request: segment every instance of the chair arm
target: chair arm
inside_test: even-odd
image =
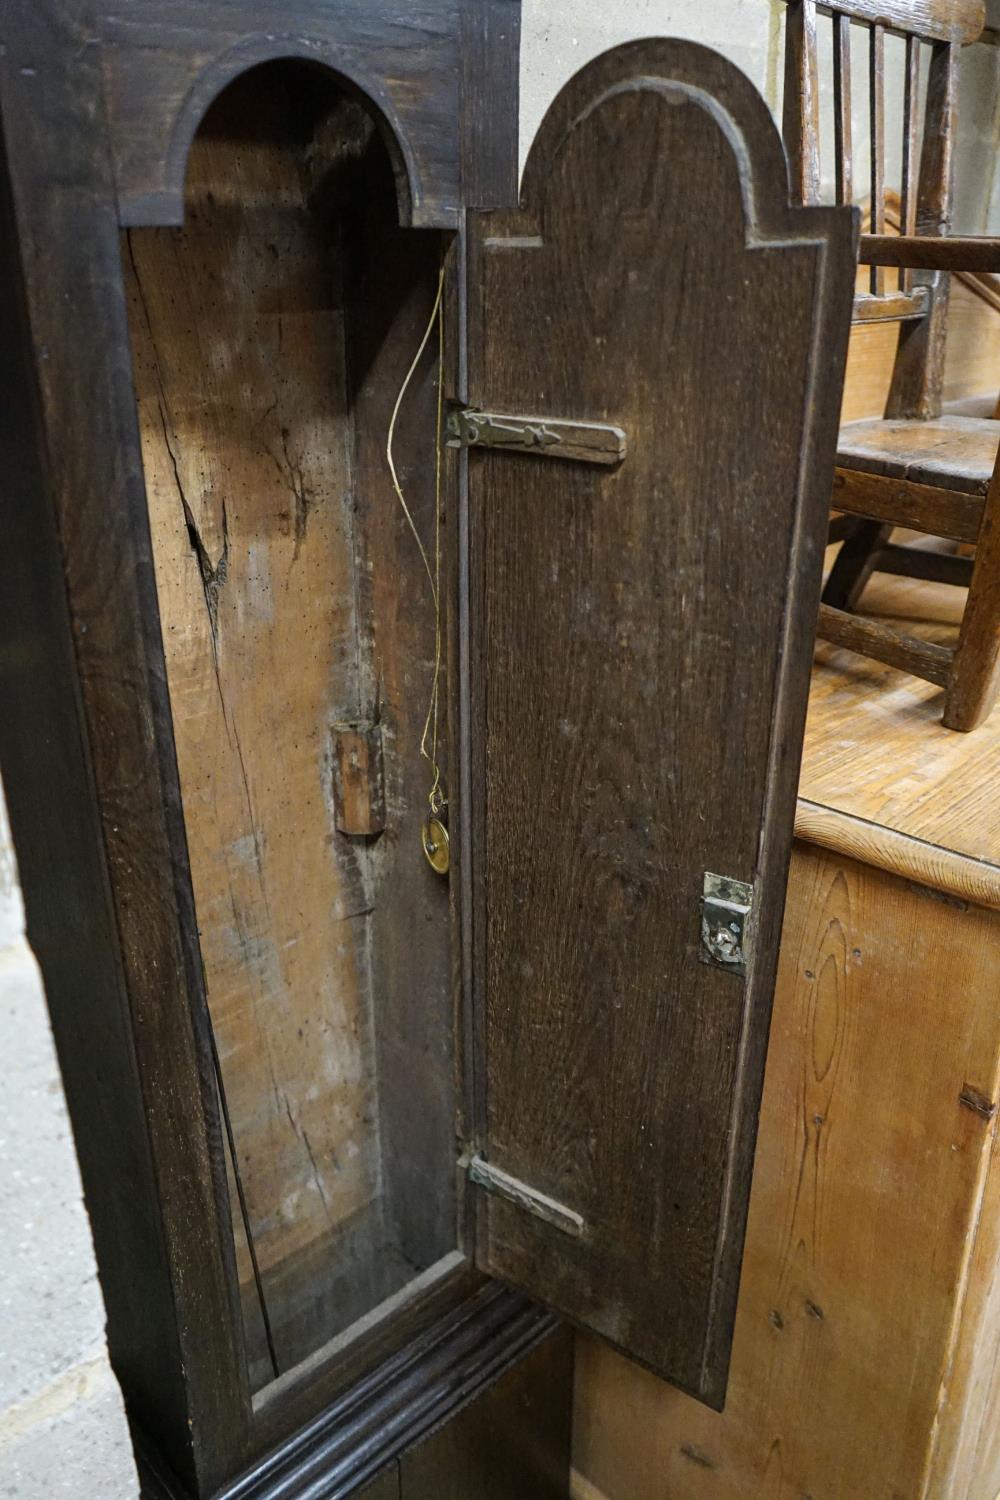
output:
[[[869,265],[941,271],[1000,272],[1000,238],[986,237],[877,235],[863,234],[860,239],[859,263]]]

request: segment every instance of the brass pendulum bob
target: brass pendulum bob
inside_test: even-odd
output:
[[[443,818],[433,814],[423,823],[421,832],[423,849],[426,857],[433,870],[440,875],[448,874],[450,862],[450,848],[448,830]]]

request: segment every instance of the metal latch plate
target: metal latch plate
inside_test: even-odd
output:
[[[482,411],[472,408],[453,408],[447,413],[445,439],[449,447],[475,447],[532,454],[606,465],[616,465],[625,458],[626,436],[621,428],[605,423],[578,422],[546,417],[526,417]]]
[[[754,890],[753,885],[735,879],[706,872],[704,876],[701,912],[701,938],[700,957],[703,962],[740,975],[744,974]]]

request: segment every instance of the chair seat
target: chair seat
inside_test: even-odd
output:
[[[1000,420],[952,414],[929,420],[868,419],[845,424],[839,432],[837,466],[968,494],[986,494],[1000,444]]]

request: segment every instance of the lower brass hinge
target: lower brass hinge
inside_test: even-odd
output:
[[[467,1162],[467,1173],[470,1181],[543,1220],[564,1233],[577,1237],[584,1236],[586,1228],[585,1221],[580,1214],[493,1165],[477,1154]]]
[[[605,465],[616,465],[624,459],[626,452],[626,434],[621,428],[610,424],[579,422],[547,417],[523,417],[482,411],[471,408],[451,408],[446,417],[445,441],[450,448],[473,447],[533,454]]]

